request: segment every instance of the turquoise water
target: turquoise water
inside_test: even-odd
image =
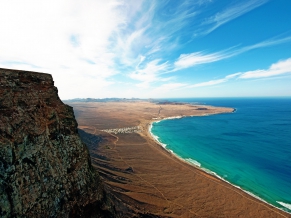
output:
[[[165,120],[154,123],[151,130],[161,143],[166,144],[166,149],[170,150],[180,157],[214,173],[218,176],[239,187],[246,191],[250,192],[267,202],[286,211],[291,212],[291,98],[223,98],[209,99],[169,99],[173,101],[232,107],[237,109],[234,113],[214,115],[199,117],[187,117],[179,119]]]

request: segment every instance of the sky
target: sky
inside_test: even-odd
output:
[[[86,98],[104,98],[108,97],[129,98],[233,97],[284,96],[291,96],[291,0],[285,0],[129,0],[13,0],[0,0],[0,68],[7,68],[40,72],[52,74],[61,99]]]

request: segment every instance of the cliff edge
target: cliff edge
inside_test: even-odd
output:
[[[78,134],[77,126],[72,107],[66,105],[60,100],[51,75],[39,73],[4,69],[0,69],[0,217],[75,217],[84,216],[109,217],[114,216],[114,208],[107,202],[99,176],[92,167],[87,147],[82,143]]]

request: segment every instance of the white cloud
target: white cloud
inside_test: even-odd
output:
[[[271,77],[278,78],[275,76],[279,76],[279,75],[291,73],[291,58],[288,59],[284,60],[283,60],[271,65],[269,69],[263,70],[257,70],[245,72],[240,72],[228,75],[221,79],[212,80],[205,82],[194,84],[195,85],[186,86],[186,88],[193,88],[198,87],[211,86],[227,82],[230,80],[235,79],[245,79],[262,78]]]
[[[229,58],[254,49],[290,42],[291,37],[281,38],[275,38],[252,45],[243,47],[239,46],[211,53],[203,51],[198,51],[187,54],[181,52],[186,45],[194,40],[193,34],[201,27],[203,31],[210,32],[222,25],[264,4],[268,0],[249,0],[233,5],[209,18],[201,25],[201,19],[205,19],[205,14],[213,9],[211,0],[200,0],[193,2],[187,0],[175,2],[148,0],[72,0],[41,0],[11,0],[1,1],[0,14],[0,67],[11,68],[51,73],[60,91],[60,95],[62,99],[77,97],[99,97],[102,89],[109,93],[110,88],[116,88],[111,85],[117,81],[127,78],[134,79],[127,86],[128,90],[137,90],[136,87],[151,88],[158,84],[162,84],[157,90],[167,90],[187,87],[187,85],[178,82],[177,74],[170,74],[176,71]],[[233,74],[220,79],[192,85],[192,87],[215,85],[239,77]],[[272,72],[281,72],[281,70],[268,69],[259,72],[255,71],[245,72],[249,75],[261,75]]]
[[[169,66],[167,62],[163,63],[160,63],[161,60],[154,60],[148,63],[143,67],[138,66],[138,67],[135,72],[134,72],[129,75],[130,77],[131,78],[140,81],[142,81],[143,82],[137,85],[140,87],[148,87],[150,83],[155,82],[161,81],[165,79],[166,78],[162,78],[159,76],[168,70]]]
[[[202,87],[207,86],[211,86],[227,82],[228,81],[231,79],[237,78],[241,73],[236,73],[228,75],[221,79],[213,80],[205,82],[199,83],[192,85],[191,85],[186,88]]]
[[[235,73],[233,74],[228,75],[224,78],[227,79],[229,79],[227,80],[234,78],[238,77],[238,76],[242,74],[240,73]]]
[[[276,45],[290,42],[291,40],[291,36],[283,38],[275,38],[260,42],[253,45],[247,46],[244,47],[236,51],[235,54],[236,55],[255,49],[267,47]]]
[[[203,52],[193,52],[195,53],[185,54],[181,54],[174,64],[175,68],[175,70],[178,70],[195,66],[196,65],[204,64],[214,62],[228,57],[228,55],[223,53],[224,52],[220,52],[209,54],[203,54]]]
[[[228,80],[224,79],[219,79],[217,80],[213,80],[209,81],[196,84],[195,84],[189,87],[200,87],[207,86],[211,86],[226,82]]]
[[[106,94],[105,89],[109,86],[113,84],[113,82],[106,80],[108,79],[103,78],[99,78],[95,77],[95,78],[89,75],[80,75],[78,71],[74,72],[74,73],[70,70],[65,70],[61,71],[56,71],[53,77],[55,84],[59,91],[59,93],[62,93],[62,99],[85,98],[93,98],[97,96],[100,97],[108,97]]]
[[[208,34],[216,29],[222,25],[256,8],[266,3],[269,0],[250,0],[248,1],[243,1],[237,4],[232,6],[221,12],[220,12],[209,18],[204,22],[203,21],[202,26],[207,25],[205,26],[210,25],[210,28],[205,30],[202,34]]]
[[[260,48],[272,46],[274,45],[286,43],[291,41],[291,37],[284,37],[286,38],[273,39],[267,40],[253,45],[247,46],[240,48],[229,48],[225,50],[220,51],[206,54],[206,53],[201,51],[188,54],[181,54],[178,59],[174,62],[171,72],[187,68],[193,67],[197,65],[212,63],[218,61],[236,56],[248,51]]]
[[[269,69],[263,70],[257,70],[241,73],[240,78],[245,79],[256,78],[271,77],[289,73],[291,73],[291,58],[285,60],[283,60],[271,65]]]
[[[64,87],[69,87],[69,89],[60,88],[60,95],[63,99],[71,93],[75,93],[76,86],[68,85],[74,83],[72,78],[77,74],[80,82],[90,83],[100,86],[112,84],[105,79],[115,74],[114,63],[115,54],[107,48],[111,45],[110,37],[119,25],[123,22],[123,18],[116,13],[116,9],[120,4],[119,0],[96,1],[92,0],[59,1],[53,0],[46,0],[42,1],[32,0],[23,1],[17,0],[2,1],[0,9],[0,26],[1,30],[0,39],[0,63],[1,67],[21,69],[51,73],[57,83]],[[87,87],[80,83],[78,83],[78,91],[91,94]]]
[[[117,29],[116,33],[113,38],[115,42],[112,47],[117,53],[119,58],[118,62],[121,64],[134,69],[140,64],[140,56],[146,57],[141,61],[145,64],[155,59],[162,59],[167,60],[167,53],[180,46],[179,45],[179,37],[175,34],[180,31],[190,23],[190,18],[196,17],[196,6],[203,4],[197,2],[189,4],[185,1],[181,1],[169,11],[164,9],[172,3],[165,1],[154,1],[148,0],[146,1],[130,1],[130,6],[133,4],[132,8],[127,4],[124,5],[122,9],[125,14],[127,14],[125,21],[121,28]],[[130,68],[129,72],[133,70]]]

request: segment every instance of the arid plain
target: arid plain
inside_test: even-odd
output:
[[[234,109],[207,106],[169,103],[159,104],[143,101],[130,101],[126,102],[66,102],[73,107],[80,129],[85,131],[85,140],[90,152],[93,165],[99,172],[106,185],[117,199],[137,213],[148,214],[153,214],[158,217],[260,217],[291,217],[290,215],[267,204],[253,197],[223,181],[179,159],[167,151],[152,138],[148,130],[151,122],[169,117],[184,116],[202,116],[208,114],[231,113]]]

